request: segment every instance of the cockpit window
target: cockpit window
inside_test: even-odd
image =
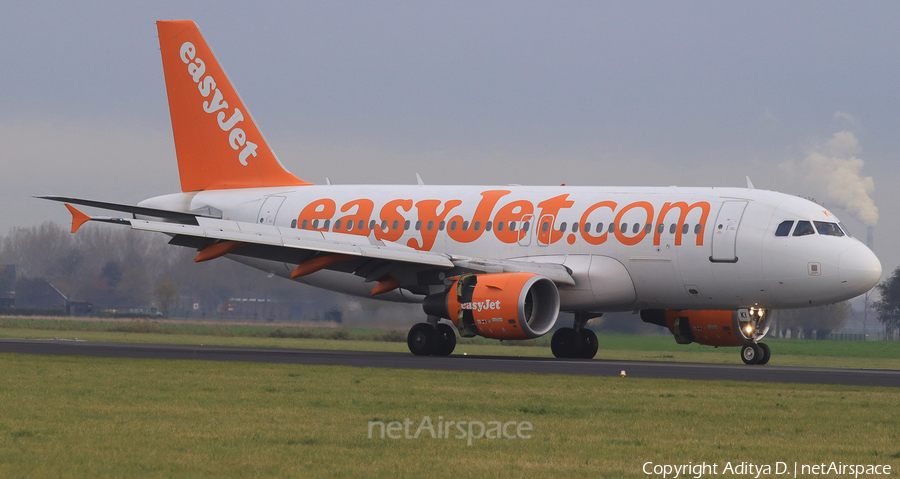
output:
[[[794,220],[786,220],[779,224],[776,230],[775,235],[777,237],[784,237],[788,236],[794,223]]]
[[[813,228],[812,224],[808,221],[798,221],[797,226],[794,231],[793,234],[794,237],[815,234],[815,230]]]
[[[847,236],[852,238],[852,235],[847,228],[843,223],[838,223],[838,224],[841,229]]]
[[[815,227],[819,234],[823,235],[838,236],[844,236],[844,234],[841,230],[836,223],[823,222],[819,221],[813,221]]]

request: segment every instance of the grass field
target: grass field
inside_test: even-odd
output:
[[[299,348],[407,352],[405,331],[366,329],[302,328],[237,325],[168,324],[145,321],[117,322],[13,319],[0,319],[0,337],[40,339],[57,337],[65,339],[76,338],[97,341],[212,345],[258,347]],[[900,369],[900,342],[876,341],[827,341],[766,339],[774,354],[769,364],[780,365]],[[600,346],[596,359],[695,362],[741,364],[737,348],[714,348],[696,344],[678,345],[671,336],[640,336],[600,333],[598,337]],[[549,347],[549,336],[532,341],[502,343],[482,338],[460,339],[455,354],[501,355],[531,357],[552,357]]]
[[[0,419],[0,477],[644,477],[641,464],[724,463],[829,462],[900,465],[899,389],[669,380],[393,370],[360,368],[152,360],[56,357],[4,354],[0,355],[0,399],[5,407]],[[529,439],[467,439],[433,439],[426,431],[417,439],[385,439],[368,437],[368,421],[414,421],[413,432],[426,415],[434,421],[529,421],[533,426]]]

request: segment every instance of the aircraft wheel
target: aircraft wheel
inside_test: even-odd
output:
[[[551,350],[555,357],[560,358],[573,358],[578,357],[581,350],[581,340],[573,328],[561,328],[556,331],[551,339]]]
[[[771,356],[771,352],[769,346],[764,343],[757,343],[760,348],[762,352],[762,355],[760,359],[756,364],[763,365],[767,364]]]
[[[579,357],[586,359],[593,359],[598,351],[598,340],[596,335],[592,330],[586,329],[582,329],[580,337],[581,349]]]
[[[411,328],[408,334],[407,342],[410,351],[416,355],[429,355],[433,353],[438,343],[438,333],[433,326],[427,323],[418,323]]]
[[[438,324],[436,328],[437,338],[436,348],[434,349],[433,354],[437,356],[449,356],[455,348],[456,344],[456,334],[453,328],[446,324]]]
[[[763,352],[761,348],[756,344],[750,344],[742,347],[741,357],[744,363],[749,365],[758,364],[763,356]]]

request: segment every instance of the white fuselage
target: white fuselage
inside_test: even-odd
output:
[[[764,190],[729,188],[462,186],[325,186],[220,190],[169,195],[145,200],[141,206],[187,211],[211,207],[220,211],[223,219],[323,231],[327,236],[352,234],[452,256],[503,260],[512,259],[566,264],[577,284],[560,286],[561,311],[616,311],[646,309],[686,309],[791,308],[834,303],[865,293],[880,280],[881,264],[865,245],[849,236],[819,234],[775,236],[776,228],[785,221],[837,224],[838,220],[822,206],[797,197]],[[303,283],[349,294],[367,296],[374,285],[352,274],[323,270],[302,278]],[[232,256],[232,258],[286,278],[296,265]],[[422,298],[400,290],[380,296],[394,301],[417,301]]]

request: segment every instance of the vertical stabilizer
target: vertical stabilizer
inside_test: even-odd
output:
[[[182,191],[305,185],[309,184],[288,172],[270,149],[246,108],[193,21],[157,21],[162,60],[167,90]]]

